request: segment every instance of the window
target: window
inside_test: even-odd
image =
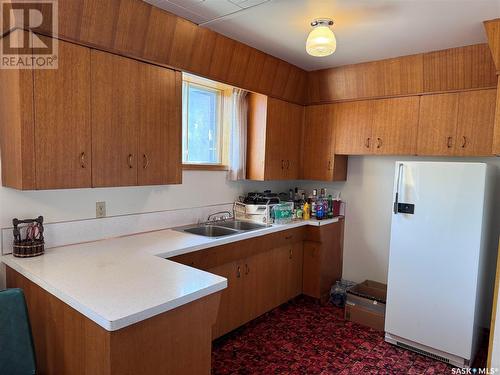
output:
[[[208,170],[212,165],[221,169],[226,165],[227,143],[225,134],[229,127],[227,123],[227,113],[231,101],[226,99],[231,95],[232,88],[212,81],[185,74],[183,78],[183,149],[183,163],[186,168],[193,166],[207,166]]]

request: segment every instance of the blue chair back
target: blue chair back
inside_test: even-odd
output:
[[[29,318],[26,303],[22,289],[8,289],[0,292],[0,374],[19,375],[31,375],[36,374],[36,362]]]

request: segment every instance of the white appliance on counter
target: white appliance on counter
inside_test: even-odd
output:
[[[385,341],[461,367],[469,367],[477,351],[480,312],[484,305],[483,271],[487,261],[487,242],[492,190],[491,168],[485,163],[428,162],[396,162],[391,232],[385,329]]]

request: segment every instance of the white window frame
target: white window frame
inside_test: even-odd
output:
[[[183,169],[227,170],[228,160],[229,138],[232,104],[232,95],[233,87],[189,74],[183,73],[182,100],[182,151]],[[200,88],[209,91],[216,92],[219,94],[217,106],[218,106],[217,121],[217,145],[219,156],[219,163],[213,163],[191,162],[187,161],[187,133],[188,97],[188,89],[190,86]]]

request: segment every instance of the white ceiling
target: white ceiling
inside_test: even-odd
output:
[[[313,70],[386,58],[466,45],[486,42],[482,21],[500,17],[500,0],[145,0],[150,3],[275,56],[308,70]],[[305,41],[310,30],[309,21],[321,17],[332,18],[335,22],[333,30],[337,38],[337,50],[333,55],[321,58],[309,56],[305,51]]]

